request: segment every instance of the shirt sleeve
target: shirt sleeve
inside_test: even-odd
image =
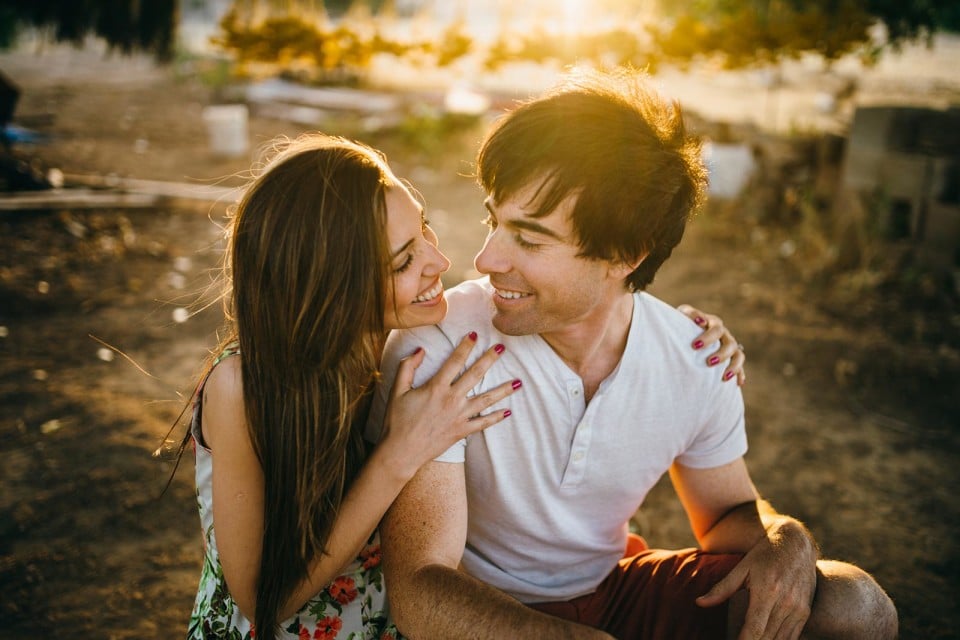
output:
[[[704,410],[700,428],[696,433],[691,444],[676,460],[685,466],[702,469],[715,467],[730,463],[745,454],[748,446],[745,425],[743,400],[739,387],[733,384],[715,381],[714,393],[703,394],[708,400],[703,404]]]
[[[438,326],[428,326],[410,330],[398,330],[392,331],[386,342],[381,363],[381,379],[374,394],[364,434],[367,441],[374,443],[379,442],[382,435],[387,406],[401,360],[414,352],[418,346],[425,350],[424,360],[415,372],[414,387],[424,384],[436,373],[452,352],[455,346]],[[445,462],[464,462],[466,439],[456,443],[435,460]]]

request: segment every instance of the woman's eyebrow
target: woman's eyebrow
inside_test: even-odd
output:
[[[410,239],[405,243],[391,255],[391,261],[397,257],[409,248],[414,241],[414,239]]]

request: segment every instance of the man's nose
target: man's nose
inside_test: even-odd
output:
[[[508,267],[504,252],[501,246],[501,236],[495,231],[489,233],[479,253],[475,256],[474,265],[477,271],[484,274],[497,273],[502,273],[508,271]]]

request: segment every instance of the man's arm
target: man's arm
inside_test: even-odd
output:
[[[706,595],[698,599],[700,606],[714,606],[725,601],[739,589],[748,589],[750,596],[743,632],[748,637],[756,637],[779,630],[787,637],[796,637],[809,616],[817,582],[817,547],[811,535],[796,519],[776,513],[757,493],[742,459],[716,468],[697,469],[676,463],[670,469],[671,479],[688,515],[693,530],[704,551],[723,553],[744,553],[744,559]]]
[[[432,462],[423,466],[401,493],[385,517],[381,529],[384,557],[385,580],[392,614],[400,631],[409,638],[449,638],[498,639],[510,637],[536,637],[609,639],[608,635],[597,630],[567,622],[533,610],[513,598],[457,569],[463,553],[466,538],[467,510],[463,464]]]

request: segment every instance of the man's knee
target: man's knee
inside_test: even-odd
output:
[[[896,638],[898,633],[898,616],[893,602],[871,575],[853,565],[836,561],[822,560],[817,563],[818,581],[812,614],[804,633],[804,637],[819,638],[838,638],[882,640]]]

